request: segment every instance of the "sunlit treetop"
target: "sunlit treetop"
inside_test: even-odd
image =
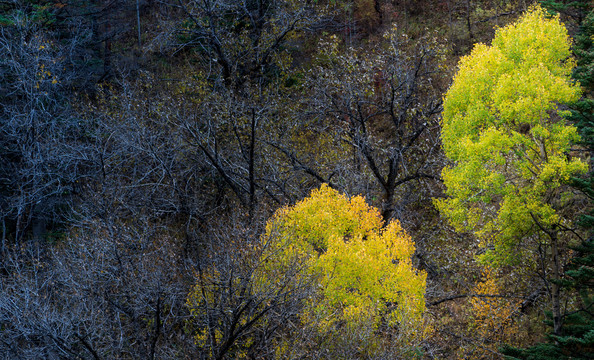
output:
[[[265,238],[267,249],[264,256],[267,267],[263,275],[269,281],[297,266],[305,267],[304,275],[313,278],[319,290],[304,307],[302,321],[324,333],[339,330],[338,324],[345,324],[351,332],[360,327],[377,329],[381,323],[396,327],[402,332],[418,338],[423,336],[423,315],[425,308],[424,298],[426,278],[425,272],[417,270],[412,266],[411,258],[415,250],[414,243],[396,220],[384,227],[380,212],[375,208],[368,206],[362,196],[346,197],[324,184],[320,189],[314,190],[310,196],[293,206],[282,209],[268,222]]]
[[[540,127],[558,122],[559,119],[551,116],[557,109],[557,103],[571,103],[580,97],[580,87],[570,82],[570,74],[576,63],[571,57],[569,37],[565,28],[559,21],[558,17],[546,18],[543,10],[537,7],[528,12],[517,23],[498,29],[491,46],[477,44],[471,54],[462,58],[453,83],[446,95],[444,106],[443,139],[447,155],[455,161],[466,146],[460,140],[467,138],[476,143],[482,132],[490,128],[524,133],[538,131],[534,126]]]
[[[438,208],[459,230],[473,231],[482,238],[495,245],[495,252],[505,258],[520,238],[527,236],[534,231],[536,222],[550,228],[561,221],[558,211],[562,204],[551,199],[562,199],[562,187],[572,176],[586,171],[587,165],[579,159],[569,156],[570,145],[579,139],[576,128],[566,123],[559,108],[560,104],[572,103],[579,99],[581,93],[579,85],[572,82],[570,76],[575,64],[570,51],[570,40],[566,29],[560,22],[558,17],[548,17],[540,7],[534,7],[515,23],[497,30],[491,46],[478,44],[469,55],[461,59],[459,69],[451,87],[445,96],[442,129],[442,140],[445,154],[454,164],[444,169],[442,175],[447,188],[448,199],[435,201]]]

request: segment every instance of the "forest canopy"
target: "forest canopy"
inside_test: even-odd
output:
[[[544,0],[534,4],[517,0],[184,0],[90,0],[0,0],[0,359],[470,359],[591,358],[593,321],[592,164],[594,124],[592,53],[594,16],[591,0]]]

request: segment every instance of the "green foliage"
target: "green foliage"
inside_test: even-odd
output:
[[[501,351],[511,359],[539,360],[576,359],[589,359],[594,358],[594,317],[591,310],[594,305],[594,286],[592,280],[594,276],[594,243],[592,239],[592,231],[594,227],[594,218],[591,214],[583,215],[579,224],[585,229],[589,231],[590,238],[577,247],[573,248],[575,255],[570,263],[566,272],[566,277],[559,282],[566,290],[571,291],[577,296],[575,304],[564,317],[561,336],[549,335],[548,342],[538,344],[526,349],[507,347]],[[576,44],[574,50],[578,58],[578,65],[573,74],[574,78],[579,80],[584,87],[586,96],[572,106],[570,120],[575,123],[582,138],[580,143],[590,151],[594,150],[593,116],[591,95],[593,85],[591,69],[593,57],[592,52],[592,37],[594,33],[594,12],[590,12],[582,23],[580,32],[576,37]],[[586,178],[573,178],[573,186],[581,190],[590,200],[594,199],[594,179],[591,174]]]
[[[584,89],[584,97],[572,106],[571,115],[568,119],[576,125],[581,137],[581,144],[585,146],[590,150],[594,149],[594,101],[592,98],[594,87],[594,71],[593,67],[594,57],[593,39],[594,33],[594,12],[590,12],[585,18],[581,25],[581,29],[576,38],[574,49],[575,54],[578,58],[577,62],[577,66],[574,72],[573,77],[578,80]],[[580,180],[581,184],[576,184],[578,188],[587,191],[592,189],[587,180]]]
[[[580,0],[576,1],[572,0],[542,0],[540,2],[545,9],[552,14],[562,13],[572,15],[577,11],[578,14],[584,14],[590,6],[590,1],[586,0]]]
[[[558,211],[566,197],[565,185],[573,176],[587,171],[587,165],[579,159],[568,156],[570,145],[579,139],[577,129],[565,123],[558,105],[574,102],[581,96],[580,88],[569,79],[575,63],[571,57],[569,36],[557,17],[547,17],[541,8],[536,7],[523,16],[518,22],[498,30],[491,46],[477,44],[471,54],[460,61],[459,70],[445,98],[443,118],[442,141],[446,156],[453,161],[453,165],[445,168],[442,174],[449,198],[435,201],[438,208],[458,230],[473,231],[489,245],[494,245],[493,251],[488,251],[484,258],[495,263],[512,263],[519,259],[516,245],[519,240],[534,233],[539,227],[552,228],[562,221]]]
[[[0,26],[9,26],[14,24],[14,19],[13,21],[12,17],[1,14],[0,15]]]
[[[574,51],[578,58],[577,62],[577,66],[573,73],[573,77],[580,82],[584,90],[584,97],[574,104],[571,110],[571,114],[568,118],[571,122],[575,124],[581,137],[580,144],[591,152],[594,151],[594,101],[592,98],[594,94],[594,71],[593,67],[594,59],[594,49],[593,45],[594,29],[594,11],[590,11],[587,15],[581,25],[580,31],[576,36]],[[594,199],[594,178],[590,176],[585,178],[573,178],[573,185],[580,190],[591,199]],[[590,213],[582,216],[579,223],[585,228],[590,229],[594,229],[594,216]]]
[[[49,28],[56,23],[56,13],[65,5],[44,0],[42,1],[25,2],[20,4],[16,3],[11,5],[5,4],[4,5],[0,4],[0,25],[5,26],[13,26],[24,21],[34,23],[42,27]]]
[[[355,334],[360,342],[361,352],[369,354],[377,350],[383,340],[378,331],[388,329],[400,332],[410,345],[424,336],[425,284],[427,274],[412,267],[411,258],[415,249],[413,242],[396,221],[384,227],[379,211],[367,205],[361,196],[349,198],[324,185],[318,190],[314,190],[310,196],[292,207],[281,209],[268,223],[265,237],[267,266],[263,274],[263,284],[273,280],[297,264],[305,264],[307,275],[315,279],[319,285],[317,291],[306,303],[300,319],[304,325],[313,329],[317,334],[334,338]]]
[[[566,273],[566,277],[561,283],[566,289],[575,291],[579,294],[578,309],[565,314],[563,328],[563,334],[559,336],[548,335],[549,342],[541,343],[526,349],[507,347],[501,350],[509,359],[536,360],[549,360],[568,359],[582,360],[594,358],[594,317],[591,311],[594,304],[594,286],[592,282],[594,278],[594,242],[590,240],[575,248],[576,256],[569,265],[569,269]]]

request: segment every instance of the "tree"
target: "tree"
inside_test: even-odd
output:
[[[192,266],[180,257],[182,243],[177,233],[156,224],[137,219],[133,221],[88,222],[72,231],[54,247],[47,246],[41,254],[37,247],[23,245],[11,251],[3,258],[2,269],[3,276],[0,287],[0,326],[2,333],[0,340],[0,353],[7,359],[169,359],[197,357],[191,337],[184,333],[184,320],[189,315],[184,300],[191,283]]]
[[[263,256],[264,247],[260,246],[261,230],[251,220],[249,225],[246,219],[236,218],[228,225],[219,224],[209,233],[212,238],[199,261],[195,275],[195,284],[187,296],[187,306],[191,315],[187,322],[188,328],[192,330],[195,341],[204,359],[274,358],[279,338],[287,334],[287,329],[302,309],[301,303],[310,296],[313,288],[309,278],[302,276],[303,266],[298,263],[291,264],[287,271],[277,274],[273,281],[263,282],[261,273],[268,258]]]
[[[285,82],[294,68],[290,50],[292,42],[298,41],[299,34],[307,30],[318,18],[313,6],[290,0],[268,1],[245,1],[209,0],[205,1],[190,1],[180,5],[186,19],[177,29],[175,40],[176,51],[192,50],[197,56],[193,59],[203,65],[194,77],[195,83],[184,95],[195,106],[189,115],[184,114],[176,120],[176,127],[184,130],[184,142],[198,152],[202,153],[218,178],[234,193],[236,199],[252,213],[262,194],[280,203],[284,194],[276,173],[270,174],[269,168],[274,168],[274,161],[264,163],[263,159],[276,151],[266,144],[267,135],[283,131],[286,110],[292,101],[287,101]]]
[[[203,260],[196,275],[196,284],[187,298],[192,317],[189,323],[195,334],[196,342],[207,358],[219,359],[231,357],[238,358],[254,356],[282,358],[309,357],[351,358],[355,356],[397,356],[398,351],[413,350],[425,336],[424,311],[425,273],[414,268],[411,263],[414,245],[396,221],[384,227],[379,211],[368,206],[362,197],[349,198],[324,185],[296,205],[279,210],[267,223],[265,232],[259,239],[239,238],[246,231],[236,230],[220,236],[222,247]]]
[[[0,176],[0,220],[4,235],[18,242],[31,233],[37,239],[41,238],[47,227],[61,222],[70,215],[70,211],[77,200],[81,183],[94,175],[97,169],[92,162],[93,125],[75,112],[70,103],[73,91],[88,77],[90,66],[85,55],[90,29],[73,19],[59,19],[60,10],[44,3],[20,2],[15,1],[0,4],[0,50],[3,54],[0,64]]]
[[[501,351],[512,359],[591,359],[594,355],[594,317],[591,310],[594,305],[594,244],[593,239],[594,219],[592,212],[592,201],[594,197],[594,179],[591,172],[584,178],[574,178],[572,184],[589,198],[589,212],[581,216],[579,223],[587,232],[588,237],[578,246],[572,248],[575,253],[567,267],[565,275],[560,284],[575,300],[570,302],[574,305],[565,311],[563,321],[562,334],[549,334],[545,342],[540,343],[526,349],[515,348],[508,346]],[[579,80],[584,89],[584,97],[571,106],[571,115],[567,118],[575,124],[581,136],[580,144],[591,154],[594,150],[592,92],[594,85],[590,68],[592,63],[592,36],[594,32],[594,12],[590,11],[585,17],[580,31],[576,36],[574,51],[578,58],[577,66],[573,74],[574,78]]]
[[[590,11],[580,25],[580,32],[576,35],[575,40],[574,52],[577,57],[577,66],[574,71],[573,78],[579,81],[584,91],[584,96],[577,102],[570,107],[571,114],[567,119],[575,124],[580,134],[581,138],[580,144],[586,148],[590,153],[590,159],[594,148],[594,73],[592,69],[592,64],[594,61],[594,41],[592,37],[594,34],[594,12]],[[585,191],[591,187],[592,176],[587,178],[579,180],[575,186]]]
[[[566,289],[575,292],[580,296],[577,302],[577,308],[564,314],[562,334],[549,334],[546,342],[540,343],[526,349],[515,348],[508,346],[502,349],[502,353],[506,355],[506,359],[539,360],[545,360],[568,359],[580,360],[592,359],[594,355],[594,317],[591,310],[594,305],[594,289],[592,282],[594,275],[594,243],[590,239],[574,249],[577,255],[572,259],[561,285]]]
[[[393,27],[384,33],[382,41],[376,46],[369,46],[363,51],[349,47],[343,49],[336,35],[320,41],[320,52],[304,86],[314,89],[313,95],[308,100],[308,128],[317,127],[321,139],[331,134],[337,139],[334,151],[341,152],[340,161],[331,161],[334,168],[317,170],[334,186],[342,186],[352,193],[363,193],[370,198],[378,199],[375,204],[381,208],[383,219],[387,221],[393,217],[402,220],[406,216],[405,204],[419,199],[410,200],[417,192],[403,190],[417,188],[422,184],[437,179],[441,165],[437,150],[438,144],[438,115],[441,110],[439,78],[435,70],[444,54],[444,47],[437,42],[437,37],[432,34],[413,41]]]
[[[261,272],[262,283],[266,284],[274,281],[294,267],[295,263],[304,265],[302,276],[309,277],[317,284],[314,294],[307,299],[299,317],[300,322],[314,334],[312,340],[326,348],[338,358],[351,357],[344,351],[356,349],[360,356],[373,356],[391,347],[392,356],[407,349],[412,350],[424,336],[425,284],[427,274],[414,268],[411,261],[415,249],[413,241],[395,220],[385,226],[379,211],[367,205],[361,196],[349,198],[323,184],[319,190],[314,190],[309,197],[293,206],[279,210],[269,222],[264,236],[266,265]],[[293,349],[293,345],[280,346],[285,349]]]
[[[562,268],[562,246],[567,239],[571,224],[564,215],[571,203],[572,194],[567,184],[572,176],[585,172],[588,166],[569,152],[571,144],[579,138],[576,127],[567,124],[560,114],[559,105],[576,101],[580,95],[580,88],[569,79],[575,63],[571,56],[568,34],[558,17],[548,18],[540,7],[534,7],[517,22],[498,30],[491,46],[478,44],[471,53],[460,61],[459,70],[445,98],[443,118],[442,140],[445,154],[454,163],[444,169],[442,174],[449,198],[434,201],[442,214],[459,230],[473,231],[483,242],[486,249],[482,259],[494,265],[516,264],[523,257],[530,259],[525,264],[540,262],[543,278],[552,300],[556,334],[561,330],[560,290],[558,284],[547,279],[560,279]],[[530,258],[531,253],[540,254],[540,259]]]

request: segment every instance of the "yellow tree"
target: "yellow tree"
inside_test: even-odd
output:
[[[368,206],[361,196],[349,198],[324,185],[294,206],[281,209],[269,220],[259,245],[243,246],[246,239],[231,240],[220,251],[203,261],[196,274],[196,284],[188,295],[187,304],[192,316],[188,324],[194,331],[196,344],[208,359],[263,357],[288,358],[325,358],[382,357],[382,353],[413,351],[427,332],[424,321],[426,273],[413,268],[411,259],[415,250],[414,243],[396,221],[385,226],[378,209]]]
[[[557,17],[547,17],[541,8],[535,6],[514,24],[497,30],[491,46],[478,44],[471,53],[460,61],[458,72],[445,98],[442,128],[443,148],[452,165],[444,169],[442,174],[449,198],[435,201],[441,212],[459,230],[473,231],[483,242],[487,250],[482,259],[496,265],[514,264],[525,257],[527,263],[536,246],[525,246],[527,240],[533,241],[546,260],[541,263],[545,279],[559,279],[561,275],[560,251],[569,225],[563,215],[570,203],[571,195],[565,184],[572,176],[586,171],[587,165],[579,159],[570,156],[570,144],[578,139],[576,128],[566,124],[558,105],[576,101],[580,95],[580,88],[569,79],[575,64],[570,51],[570,41],[566,30]],[[555,331],[559,331],[561,322],[558,284],[554,282],[544,281],[552,300]]]
[[[386,343],[387,337],[377,336],[380,332],[396,334],[408,345],[423,337],[424,321],[426,273],[413,268],[411,261],[415,248],[413,241],[395,220],[385,226],[378,209],[369,206],[361,196],[348,198],[324,184],[319,190],[314,190],[309,197],[293,206],[282,209],[268,222],[265,237],[266,248],[264,255],[266,265],[263,269],[261,277],[263,283],[277,281],[279,274],[286,273],[298,263],[305,269],[302,275],[311,278],[317,290],[304,303],[300,318],[303,325],[317,334],[334,339],[349,339],[361,354],[378,353]],[[392,338],[393,343],[387,345],[391,347],[400,345]]]

